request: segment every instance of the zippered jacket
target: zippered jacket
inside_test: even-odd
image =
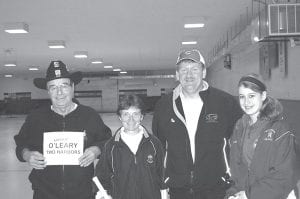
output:
[[[111,137],[111,131],[103,122],[101,118],[97,112],[91,108],[79,104],[77,108],[66,116],[62,116],[51,110],[50,106],[34,110],[28,115],[18,135],[15,136],[16,148],[16,154],[18,159],[23,162],[25,161],[22,156],[22,151],[25,147],[32,151],[36,151],[43,153],[43,132],[68,131],[76,131],[85,132],[84,144],[84,148],[87,148],[91,146],[97,146],[101,149],[104,147],[105,141]],[[50,165],[41,170],[33,169],[30,174],[29,179],[31,181],[33,190],[40,192],[49,199],[71,198],[74,199],[88,199],[92,198],[92,178],[94,174],[94,166],[92,164],[87,167],[81,167],[77,165],[51,166]]]
[[[159,140],[154,136],[148,133],[143,126],[143,137],[140,143],[136,154],[133,153],[121,138],[119,129],[115,134],[105,145],[104,153],[101,156],[96,168],[96,174],[104,188],[106,189],[113,199],[160,199],[161,195],[160,190],[163,189],[163,159],[164,155],[162,146]]]
[[[282,199],[287,198],[287,196],[294,187],[296,182],[295,167],[294,135],[290,132],[287,124],[283,119],[256,121],[263,126],[256,128],[261,130],[250,165],[245,160],[243,154],[243,145],[246,133],[246,129],[249,124],[250,119],[248,115],[244,115],[236,124],[234,132],[230,141],[230,165],[232,177],[234,184],[227,192],[229,196],[240,191],[245,191],[248,199]]]
[[[223,187],[224,184],[222,178],[226,173],[226,163],[224,153],[225,140],[231,136],[235,122],[241,117],[241,110],[235,98],[229,94],[210,86],[204,81],[206,89],[198,92],[203,102],[203,107],[198,122],[195,138],[195,160],[193,163],[190,146],[190,142],[186,125],[184,113],[180,98],[181,86],[176,87],[173,92],[162,97],[156,104],[153,118],[152,127],[153,134],[159,138],[166,149],[166,177],[167,185],[171,188],[185,188],[197,190]]]

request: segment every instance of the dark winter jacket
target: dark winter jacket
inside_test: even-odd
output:
[[[105,141],[111,137],[111,131],[103,122],[101,118],[97,112],[90,108],[79,104],[75,110],[64,117],[52,111],[50,107],[41,108],[33,111],[27,117],[18,135],[15,136],[16,148],[16,155],[20,161],[25,161],[22,156],[22,151],[25,147],[32,151],[36,151],[43,153],[43,132],[68,131],[76,131],[85,132],[84,148],[92,146],[97,146],[103,149]],[[69,198],[76,199],[89,199],[93,196],[92,189],[92,178],[94,174],[94,167],[92,163],[89,167],[84,167],[67,165],[61,166],[47,166],[46,168],[41,170],[33,169],[29,177],[34,191],[36,190],[47,196],[47,199]]]
[[[168,178],[168,186],[171,188],[192,188],[195,190],[223,187],[222,177],[226,174],[226,167],[223,150],[224,144],[224,139],[229,138],[232,133],[234,125],[237,119],[241,117],[241,111],[236,99],[232,96],[222,91],[212,87],[208,87],[208,83],[205,83],[207,88],[199,93],[200,96],[203,101],[203,107],[199,118],[198,125],[195,137],[195,160],[193,163],[190,146],[190,142],[186,125],[184,113],[180,98],[181,86],[179,85],[172,93],[162,97],[156,105],[152,125],[152,131],[161,141],[167,150],[166,165],[166,178]]]
[[[163,175],[163,159],[164,155],[162,146],[159,140],[154,136],[148,133],[145,128],[143,128],[144,134],[137,151],[135,155],[123,141],[120,135],[120,130],[118,130],[114,136],[106,143],[104,151],[97,165],[96,174],[103,186],[114,199],[161,199],[160,191],[163,187],[162,177]]]
[[[259,119],[256,123],[260,123],[260,133],[251,162],[249,167],[243,156],[243,145],[246,133],[246,129],[249,128],[249,121],[250,119],[248,115],[244,115],[236,124],[233,135],[230,140],[230,165],[232,177],[235,184],[228,191],[228,196],[241,191],[246,191],[247,199],[284,199],[294,187],[295,183],[295,165],[294,136],[289,130],[289,127],[283,119]]]

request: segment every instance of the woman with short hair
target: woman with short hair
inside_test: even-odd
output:
[[[122,124],[122,127],[118,129],[113,137],[106,143],[104,151],[97,166],[96,174],[103,186],[107,191],[110,196],[114,199],[161,199],[161,189],[163,189],[163,159],[164,155],[162,146],[159,140],[153,135],[148,132],[145,127],[141,125],[145,112],[144,105],[141,99],[135,95],[125,95],[119,102],[117,113]]]

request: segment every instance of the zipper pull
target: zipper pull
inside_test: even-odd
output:
[[[194,193],[193,187],[192,189],[194,182],[194,171],[191,171],[190,174],[190,179],[191,187],[189,191],[191,195],[192,194]]]
[[[195,183],[194,182],[194,171],[191,171],[190,176],[191,180],[191,184]]]

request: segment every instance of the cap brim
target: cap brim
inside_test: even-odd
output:
[[[183,59],[179,59],[176,64],[177,65],[184,60],[190,60],[196,63],[200,63],[204,64],[202,62],[198,62],[197,60],[190,58],[181,58]]]
[[[68,78],[69,78],[73,81],[75,85],[79,83],[82,79],[82,73],[80,71],[72,73],[67,76],[62,77],[58,78],[51,79],[43,78],[35,78],[33,81],[34,85],[38,88],[41,89],[45,89],[46,91],[47,87],[47,82],[55,79]]]

